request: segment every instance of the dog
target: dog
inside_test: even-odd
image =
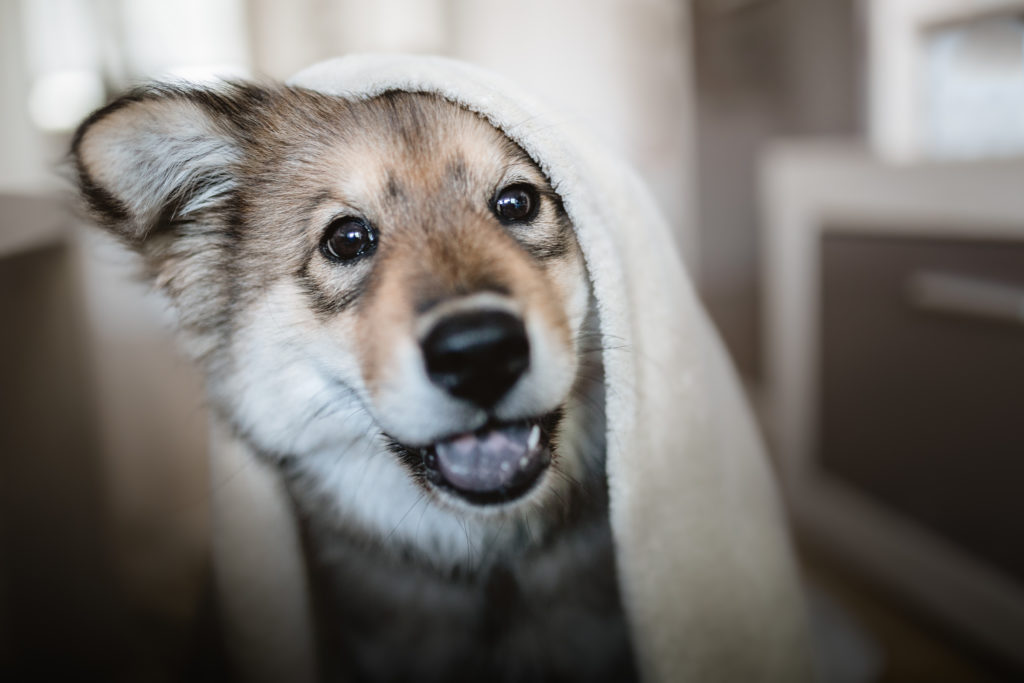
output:
[[[282,476],[299,517],[315,607],[321,671],[325,677],[358,680],[631,680],[637,675],[617,583],[605,481],[602,345],[584,260],[560,197],[531,156],[484,118],[436,95],[394,91],[358,101],[288,86],[234,83],[215,87],[154,85],[129,93],[93,114],[80,126],[71,146],[80,192],[95,219],[138,254],[146,274],[176,310],[184,348],[204,372],[211,409]]]

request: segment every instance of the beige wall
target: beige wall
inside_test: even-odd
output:
[[[43,186],[54,186],[51,167],[59,158],[59,151],[31,126],[26,105],[29,87],[29,77],[27,70],[19,4],[11,0],[0,1],[0,82],[4,93],[0,100],[0,156],[0,190],[33,190]]]
[[[858,30],[857,0],[776,0],[772,2],[729,3],[706,0],[695,3],[694,18],[696,88],[697,189],[699,200],[700,292],[742,373],[751,378],[759,377],[761,360],[760,224],[756,170],[761,152],[769,141],[780,136],[852,134],[861,129],[864,105],[859,88],[862,68]]]

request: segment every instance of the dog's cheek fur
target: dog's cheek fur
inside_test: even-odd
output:
[[[309,310],[304,293],[295,281],[283,278],[268,286],[261,296],[237,315],[225,355],[230,361],[219,365],[211,371],[210,389],[216,406],[230,413],[226,416],[265,456],[304,456],[308,454],[329,453],[337,457],[360,438],[374,433],[372,420],[363,408],[364,401],[357,361],[349,348],[338,342],[351,332],[351,320],[339,317],[326,326]]]

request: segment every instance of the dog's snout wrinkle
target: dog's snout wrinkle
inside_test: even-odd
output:
[[[454,397],[469,401],[484,408],[491,408],[511,389],[529,366],[529,343],[525,327],[520,316],[501,310],[485,310],[461,313],[445,317],[438,321],[422,342],[422,351],[428,375],[432,381]]]
[[[484,285],[475,287],[470,290],[439,293],[423,296],[416,301],[415,306],[416,313],[421,315],[449,304],[460,305],[473,305],[479,299],[488,299],[492,306],[497,302],[499,308],[503,301],[509,300],[511,293],[507,286],[494,283]]]

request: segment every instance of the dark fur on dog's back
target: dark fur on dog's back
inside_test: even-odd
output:
[[[212,407],[257,454],[280,467],[302,522],[325,671],[357,680],[625,680],[634,675],[628,635],[617,589],[604,476],[603,382],[597,333],[582,257],[560,198],[532,159],[486,120],[437,96],[396,92],[354,102],[297,88],[235,85],[209,91],[163,86],[137,91],[89,117],[73,144],[82,194],[99,221],[138,253],[178,314],[188,349],[205,370]],[[528,370],[487,410],[447,393],[425,375],[418,355],[424,334],[441,316],[485,307],[520,321],[530,350]],[[447,440],[521,423],[541,427],[551,458],[528,488],[493,505],[478,505],[429,479],[418,455]],[[365,256],[331,259],[323,247],[337,221],[351,219],[376,238]],[[527,222],[501,220],[494,202],[502,188],[528,186],[537,205]]]

